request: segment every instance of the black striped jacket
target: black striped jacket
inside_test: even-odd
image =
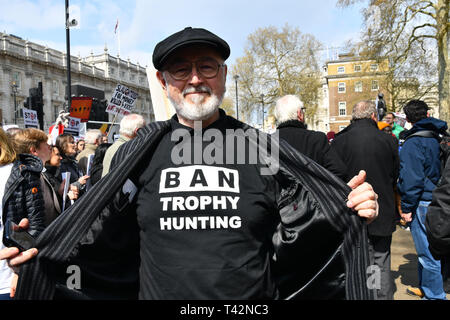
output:
[[[280,299],[373,299],[373,293],[367,286],[367,270],[369,263],[367,244],[367,229],[364,221],[354,212],[346,207],[346,199],[351,189],[338,178],[308,158],[299,153],[281,139],[279,148],[280,169],[276,177],[282,188],[280,198],[278,202],[281,221],[273,237],[274,251],[273,267],[275,280],[280,291]],[[51,264],[64,263],[76,254],[81,243],[96,222],[105,220],[112,214],[107,205],[121,188],[134,168],[138,167],[143,159],[148,159],[161,139],[171,128],[169,121],[152,123],[140,130],[137,138],[121,146],[113,159],[113,170],[62,215],[57,218],[37,239],[38,256],[22,266],[15,299],[52,299],[55,292],[55,280],[50,271]],[[236,127],[250,128],[246,125],[236,120]]]

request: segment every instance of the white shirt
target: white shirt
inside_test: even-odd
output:
[[[14,274],[11,268],[7,264],[7,260],[0,260],[0,294],[4,294],[9,293],[13,275]],[[5,186],[8,179],[10,175],[13,164],[11,164],[0,166],[0,217],[2,216],[3,212],[2,201],[5,191]],[[0,219],[0,249],[6,248],[5,247],[2,240],[3,236],[4,226],[1,217]]]

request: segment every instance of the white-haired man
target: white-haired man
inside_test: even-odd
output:
[[[265,156],[260,164],[236,162],[230,155],[240,156],[234,148],[222,144],[231,134],[240,139],[244,129],[255,130],[225,114],[219,107],[224,94],[227,68],[224,62],[230,55],[230,48],[225,41],[207,30],[189,27],[168,37],[157,45],[152,56],[159,82],[175,106],[177,114],[168,121],[152,123],[139,130],[138,136],[120,147],[113,159],[110,172],[81,199],[68,209],[65,215],[42,234],[37,244],[40,250],[36,257],[21,267],[17,293],[18,299],[49,299],[55,296],[55,277],[46,266],[68,262],[81,267],[81,291],[91,297],[94,290],[103,297],[153,299],[269,299],[285,298],[291,293],[297,297],[370,299],[370,291],[366,284],[368,262],[363,241],[365,229],[361,217],[374,219],[377,214],[376,196],[362,172],[346,185],[293,149],[285,141],[280,141],[280,169],[271,175],[263,174],[261,168],[270,164]],[[15,252],[0,250],[0,257],[11,257]],[[12,267],[25,258],[19,256],[9,261]],[[201,157],[215,149],[215,159]],[[273,141],[271,152],[277,147],[277,141]],[[77,290],[66,290],[72,295]],[[223,163],[224,157],[232,161]]]
[[[97,148],[101,143],[103,134],[99,129],[87,129],[85,137],[85,146],[84,150],[79,153],[76,157],[78,164],[84,175],[87,175],[87,163],[90,155],[94,155]]]
[[[129,114],[124,117],[120,122],[119,137],[108,149],[105,154],[103,162],[103,166],[102,177],[104,177],[109,171],[112,159],[114,155],[121,145],[128,141],[136,137],[139,129],[145,126],[145,120],[141,115],[137,114]]]
[[[277,131],[281,139],[285,140],[298,151],[302,153],[330,171],[345,181],[347,177],[345,173],[346,169],[345,165],[335,151],[330,148],[327,137],[324,133],[307,129],[305,122],[304,104],[296,95],[286,95],[278,99],[277,98],[274,114],[277,121]]]

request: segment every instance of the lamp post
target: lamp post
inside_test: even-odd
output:
[[[264,109],[264,94],[262,94],[260,95],[262,106],[262,128],[264,132],[264,126],[265,128],[264,121],[264,112],[265,114]]]
[[[15,81],[12,84],[12,90],[14,98],[14,124],[17,124],[17,99],[16,99],[18,91],[18,86]]]
[[[236,74],[234,77],[235,82],[236,94],[236,116],[237,120],[239,120],[239,116],[238,101],[238,83],[239,75]]]
[[[70,35],[69,8],[69,0],[65,0],[66,24],[66,39],[67,61],[67,101],[68,103],[66,112],[70,112],[69,111],[71,107],[71,64],[70,43]]]

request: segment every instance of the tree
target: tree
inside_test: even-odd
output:
[[[371,54],[390,57],[393,67],[394,65],[391,84],[408,84],[408,78],[400,76],[408,74],[417,77],[421,87],[420,92],[431,91],[437,81],[439,96],[439,117],[450,124],[450,115],[449,111],[450,103],[450,73],[448,44],[450,40],[449,31],[450,25],[449,18],[450,0],[368,0],[368,7],[363,10],[366,28],[362,39],[365,46]],[[345,7],[366,0],[338,0],[337,5]],[[437,73],[433,66],[437,66]]]
[[[247,120],[257,112],[261,112],[263,103],[267,114],[272,114],[274,103],[277,98],[287,94],[293,94],[298,95],[305,105],[307,110],[307,116],[313,116],[317,108],[319,95],[320,81],[320,68],[318,60],[318,51],[322,48],[322,44],[313,36],[309,34],[302,34],[298,28],[292,28],[286,24],[280,31],[274,27],[259,28],[254,33],[249,35],[244,56],[237,59],[236,64],[232,66],[232,76],[238,75],[239,97],[239,109],[240,119]]]
[[[224,98],[220,107],[222,109],[226,112],[227,115],[234,117],[236,116],[235,106],[233,101],[232,99],[228,97],[224,97]]]

